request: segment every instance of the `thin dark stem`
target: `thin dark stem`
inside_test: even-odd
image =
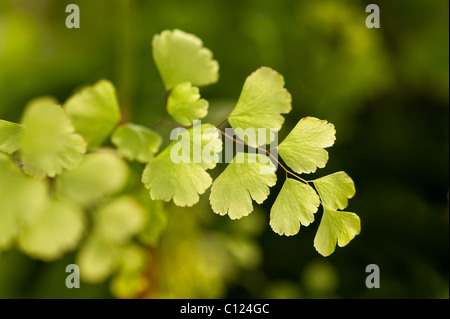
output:
[[[271,154],[269,150],[263,149],[257,146],[253,146],[249,145],[245,142],[236,140],[234,137],[230,136],[218,128],[221,125],[227,120],[228,120],[228,117],[220,123],[216,127],[221,134],[225,137],[233,141],[238,144],[253,148],[260,151],[265,153],[275,161],[276,161],[281,168],[286,172],[286,178],[288,174],[292,176],[309,185],[308,181],[307,181],[303,179],[286,168],[276,157]],[[182,128],[190,128],[193,126],[189,126],[177,125],[179,124],[169,122],[163,119],[161,121],[153,125],[151,128],[156,128],[162,126],[168,126],[177,128],[181,127]],[[167,93],[166,95],[166,100],[167,98]],[[166,114],[166,111],[163,113]]]
[[[269,156],[275,161],[276,161],[281,168],[286,172],[286,177],[288,173],[289,174],[309,185],[309,183],[308,182],[297,175],[288,170],[284,165],[280,163],[276,157],[271,154],[269,150],[263,149],[259,147],[255,147],[247,144],[247,143],[240,141],[237,140],[233,137],[220,130],[218,131],[225,137],[234,141],[235,143],[249,147],[251,147],[262,152],[264,152]]]
[[[229,116],[226,117],[226,118],[217,125],[216,124],[216,128],[218,128],[227,121]]]

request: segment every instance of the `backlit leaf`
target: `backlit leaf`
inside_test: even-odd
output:
[[[331,210],[344,209],[348,206],[348,200],[354,196],[356,191],[353,181],[346,173],[341,171],[318,179],[314,180],[314,184],[316,188],[319,193],[322,203],[322,205],[326,207]]]
[[[160,200],[169,201],[173,199],[175,204],[179,206],[191,206],[197,203],[199,199],[199,195],[203,194],[213,181],[210,176],[199,164],[193,163],[173,163],[170,157],[170,149],[167,149],[155,158],[152,162],[148,164],[144,171],[142,179],[146,187],[150,189],[150,194],[153,200]]]
[[[63,201],[49,200],[46,206],[34,220],[26,224],[22,228],[19,237],[19,242],[21,249],[29,255],[45,261],[52,261],[60,257],[65,253],[76,247],[83,233],[85,225],[85,219],[82,210],[73,204]]]
[[[4,152],[8,154],[12,154],[18,150],[20,145],[20,139],[23,133],[24,128],[22,125],[2,120],[0,120],[0,152]]]
[[[197,120],[206,116],[208,112],[208,102],[200,97],[199,89],[188,82],[185,82],[177,85],[171,92],[167,104],[167,111],[177,122],[183,125],[192,125],[194,120]]]
[[[128,176],[128,168],[126,164],[120,157],[115,154],[105,150],[105,152],[91,153],[86,155],[80,165],[74,170],[65,172],[56,180],[56,188],[59,195],[70,199],[83,205],[87,205],[106,196],[112,195],[119,191],[125,186]]]
[[[76,263],[80,268],[80,276],[83,281],[94,284],[102,282],[111,275],[116,268],[120,252],[116,244],[109,242],[97,234],[92,233],[79,250],[76,257]]]
[[[319,253],[324,256],[329,256],[334,252],[336,244],[340,247],[346,246],[355,236],[359,234],[361,229],[359,217],[356,214],[348,212],[328,210],[325,206],[324,209],[323,216],[314,240],[314,246]]]
[[[284,118],[281,114],[289,113],[291,109],[291,105],[292,99],[290,94],[284,87],[285,82],[282,76],[274,70],[266,67],[262,67],[250,75],[245,82],[238,102],[228,119],[229,122],[235,131],[237,136],[252,146],[268,144],[274,140],[274,133],[280,130],[284,122]],[[247,129],[254,130],[263,129],[264,135],[260,136],[256,134],[253,136],[244,134]],[[243,132],[238,131],[242,128]],[[273,128],[273,132],[269,131]]]
[[[300,229],[300,225],[307,226],[314,221],[314,216],[320,204],[320,201],[318,195],[312,187],[296,180],[288,178],[285,182],[280,192],[271,209],[270,218],[270,225],[275,232],[281,235],[291,236],[297,234]]]
[[[148,163],[154,158],[154,154],[158,151],[160,146],[161,146],[162,140],[161,136],[157,133],[143,126],[129,123],[120,126],[114,133],[112,137],[112,141],[117,148],[120,155],[129,160],[136,160],[142,163]]]
[[[101,145],[104,140],[108,137],[120,120],[121,116],[117,99],[115,89],[112,83],[106,80],[102,80],[92,86],[86,87],[72,96],[64,103],[64,107],[71,119],[75,127],[77,132],[83,136],[88,144],[88,149],[94,149]]]
[[[9,248],[18,234],[21,225],[24,221],[28,221],[37,215],[41,211],[47,200],[47,186],[44,182],[24,175],[20,171],[7,157],[0,154],[0,222],[0,251],[4,249]]]
[[[64,168],[70,170],[76,168],[81,161],[86,150],[86,144],[82,137],[74,132],[74,128],[70,120],[67,115],[54,99],[46,97],[33,100],[27,106],[22,121],[22,123],[25,127],[20,144],[21,154],[23,165],[23,170],[28,174],[38,178],[44,178],[45,176],[54,177],[62,173]]]
[[[214,168],[218,159],[217,153],[221,151],[221,141],[218,137],[218,134],[213,125],[202,125],[183,131],[181,135],[181,140],[173,142],[152,161],[147,165],[143,173],[142,180],[146,187],[150,189],[150,195],[153,200],[162,200],[169,201],[173,199],[175,204],[179,206],[191,206],[197,203],[199,199],[199,195],[203,194],[212,182],[212,177],[204,170]]]
[[[211,206],[214,212],[220,215],[227,215],[232,219],[238,219],[251,213],[253,210],[252,200],[260,204],[267,198],[270,192],[269,188],[275,185],[276,181],[275,168],[270,159],[263,155],[257,154],[238,153],[234,159],[214,182],[211,191],[210,200]]]
[[[278,152],[287,165],[299,174],[306,173],[311,173],[315,172],[317,168],[324,168],[328,160],[328,153],[324,148],[330,147],[334,144],[335,138],[335,129],[333,124],[311,117],[307,117],[300,120],[293,130],[289,134],[278,146]]]
[[[191,34],[178,30],[166,30],[159,34],[155,35],[152,42],[153,50],[153,57],[167,90],[173,89],[177,85],[184,82],[189,82],[196,86],[205,86],[217,82],[219,66],[216,60],[213,59],[213,55],[211,51],[203,46],[201,39]]]
[[[134,235],[142,229],[144,225],[146,213],[145,209],[133,198],[128,196],[122,196],[115,199],[103,206],[99,208],[95,215],[95,232],[109,241],[120,243],[126,242]]]
[[[145,195],[144,202],[147,212],[145,223],[143,228],[138,235],[138,239],[144,244],[148,246],[153,247],[157,245],[161,234],[167,225],[168,219],[166,214],[163,208],[163,204],[161,201],[157,201],[151,200],[147,193]]]

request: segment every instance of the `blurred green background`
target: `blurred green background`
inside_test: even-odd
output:
[[[215,125],[229,114],[247,76],[262,65],[272,67],[285,77],[287,88],[293,96],[293,107],[280,134],[280,141],[303,116],[314,116],[334,123],[337,130],[337,143],[329,150],[330,160],[326,168],[317,172],[316,177],[344,169],[355,181],[357,193],[346,210],[356,212],[361,218],[361,233],[347,247],[339,248],[328,258],[321,257],[314,249],[313,242],[321,212],[316,214],[316,222],[293,237],[280,237],[271,230],[268,223],[270,208],[281,186],[274,187],[268,200],[249,217],[233,222],[212,212],[208,204],[208,192],[197,206],[186,210],[165,205],[169,223],[155,252],[159,259],[158,266],[148,275],[150,284],[157,281],[159,289],[146,297],[209,298],[227,297],[272,298],[449,298],[449,231],[448,202],[449,186],[449,29],[448,0],[345,1],[325,0],[229,1],[59,0],[0,0],[0,119],[18,122],[28,100],[41,95],[54,95],[62,102],[79,87],[106,78],[116,85],[121,107],[127,120],[146,125],[159,122],[165,91],[152,59],[151,40],[154,34],[166,29],[178,28],[200,37],[220,64],[220,81],[213,86],[202,88],[202,96],[211,102],[208,118]],[[108,282],[97,285],[82,284],[82,288],[69,290],[65,286],[65,266],[73,262],[73,253],[49,264],[29,258],[14,249],[0,255],[0,298],[111,298]],[[365,6],[376,2],[381,8],[381,29],[366,29]],[[81,29],[67,29],[65,8],[70,2],[80,5]],[[381,271],[381,289],[368,289],[365,285],[367,264],[377,264]],[[220,254],[214,243],[227,245],[227,254]]]

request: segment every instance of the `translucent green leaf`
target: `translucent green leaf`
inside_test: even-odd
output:
[[[112,137],[112,141],[117,148],[120,155],[129,160],[136,160],[142,163],[148,163],[154,158],[154,154],[158,152],[160,145],[161,147],[162,140],[161,136],[157,133],[143,126],[129,123],[120,126],[114,133]]]
[[[121,274],[132,274],[140,271],[145,266],[146,258],[145,250],[141,247],[132,243],[122,244],[107,239],[100,233],[94,231],[87,239],[78,252],[76,258],[76,262],[79,266],[81,270],[80,274],[83,281],[93,284],[97,284],[104,281],[115,272],[119,270]]]
[[[104,140],[108,137],[120,120],[121,116],[117,99],[115,89],[112,83],[106,80],[102,80],[94,85],[85,88],[75,94],[65,102],[64,107],[71,119],[78,133],[82,135],[88,143],[88,149],[94,149],[101,145]]]
[[[60,257],[65,253],[73,249],[77,246],[85,227],[85,219],[82,211],[76,206],[68,202],[52,200],[49,200],[46,206],[36,218],[22,227],[19,237],[19,243],[22,250],[32,257],[48,261],[52,261]]]
[[[29,220],[35,217],[37,213],[41,211],[47,200],[47,188],[45,182],[23,175],[6,156],[0,156],[0,247],[0,251],[9,248],[18,234],[21,223]]]
[[[335,129],[333,124],[311,117],[307,117],[300,120],[295,127],[285,139],[279,144],[278,149],[279,153],[288,166],[298,173],[311,173],[315,172],[317,168],[324,168],[328,160],[328,153],[324,148],[330,147],[334,144],[335,138]]]
[[[268,144],[274,140],[274,133],[280,130],[284,122],[284,118],[281,114],[290,113],[292,100],[290,94],[284,87],[285,82],[282,76],[274,70],[266,67],[262,67],[250,75],[245,81],[241,95],[236,106],[228,119],[229,122],[235,131],[237,136],[252,146]],[[265,135],[260,136],[256,134],[253,136],[249,134],[245,135],[247,129],[255,130],[262,129]],[[242,133],[237,129],[243,129]],[[272,128],[274,132],[270,132]]]
[[[142,180],[146,187],[150,189],[150,194],[153,200],[159,200],[170,201],[173,197],[174,203],[178,206],[191,206],[195,204],[199,201],[199,195],[203,194],[208,189],[212,182],[210,175],[199,164],[193,163],[173,163],[170,158],[170,149],[166,149],[150,163],[146,167],[143,173]]]
[[[322,204],[324,206],[331,210],[344,209],[348,206],[348,200],[354,196],[356,191],[353,180],[344,172],[341,171],[315,180],[314,184],[321,198]]]
[[[220,134],[214,126],[209,124],[199,125],[198,126],[196,121],[194,127],[188,130],[182,128],[180,130],[177,142],[172,143],[171,154],[172,159],[177,162],[190,163],[196,163],[205,169],[214,169],[219,159],[218,153],[222,151],[222,142],[220,138]],[[171,140],[177,137],[175,136],[171,136]]]
[[[76,202],[84,205],[88,205],[95,201],[107,196],[115,194],[125,186],[128,176],[128,168],[125,162],[117,155],[106,151],[104,152],[92,153],[85,155],[83,160],[77,168],[71,171],[64,172],[56,181],[56,189],[58,194],[62,197],[66,197]]]
[[[310,186],[293,179],[287,179],[284,184],[279,194],[272,207],[270,215],[270,225],[275,232],[281,235],[291,236],[297,234],[300,229],[300,225],[307,226],[314,221],[314,216],[320,204],[320,200],[314,189]]]
[[[211,206],[214,212],[220,215],[227,215],[232,219],[238,219],[251,213],[253,210],[252,200],[260,204],[267,198],[270,192],[269,187],[275,186],[276,180],[275,168],[268,157],[258,154],[238,153],[234,159],[214,182],[211,189],[210,200]]]
[[[184,82],[189,82],[196,86],[203,86],[218,82],[218,74],[219,66],[216,60],[213,60],[213,55],[211,51],[203,46],[202,41],[194,35],[178,30],[166,30],[159,34],[155,35],[152,42],[153,50],[153,57],[167,90],[174,88],[177,85]]]
[[[253,269],[257,268],[260,264],[262,259],[262,255],[261,248],[258,243],[245,237],[237,236],[231,236],[225,239],[225,245],[233,260],[240,268],[249,269]]]
[[[149,204],[146,205],[147,214],[146,218],[145,225],[141,231],[138,235],[139,241],[148,246],[153,247],[157,245],[161,234],[167,225],[168,219],[163,209],[162,201],[153,201],[146,193],[148,200]]]
[[[325,206],[324,209],[323,216],[314,240],[314,246],[319,253],[324,256],[329,256],[334,252],[336,244],[340,247],[346,246],[354,237],[360,233],[361,226],[359,217],[356,214],[348,212],[328,210]]]
[[[149,285],[148,280],[145,276],[139,273],[120,273],[113,277],[110,283],[110,290],[113,295],[117,298],[124,299],[133,299],[140,295],[140,293],[144,292]]]
[[[181,139],[172,143],[151,162],[146,167],[143,173],[142,180],[146,187],[150,189],[150,195],[153,200],[162,200],[169,201],[173,199],[175,204],[179,206],[191,206],[197,203],[199,199],[199,195],[203,194],[212,182],[210,175],[204,170],[214,168],[218,159],[217,153],[221,151],[221,141],[218,137],[218,134],[213,125],[201,125],[184,131],[181,135]]]
[[[194,120],[197,120],[206,116],[208,112],[208,102],[200,97],[199,89],[188,82],[185,82],[177,85],[171,92],[167,104],[167,111],[177,122],[183,125],[192,125]]]
[[[145,209],[133,198],[128,196],[123,196],[113,200],[104,206],[100,207],[96,213],[95,230],[101,237],[111,242],[122,243],[127,241],[134,235],[142,229],[144,225],[146,213]]]
[[[121,273],[134,273],[138,272],[143,269],[146,264],[147,258],[147,251],[142,246],[132,243],[130,243],[122,247],[121,246],[120,256],[118,259],[118,265]]]
[[[96,284],[102,282],[108,278],[116,268],[120,252],[116,244],[109,242],[93,232],[79,250],[76,257],[76,264],[81,268],[80,275],[82,280],[88,283]]]
[[[140,246],[131,244],[121,248],[120,255],[118,262],[118,266],[119,270],[110,283],[111,292],[118,298],[134,298],[148,286],[148,282],[145,277],[147,275],[141,273],[147,262],[148,253]]]
[[[82,137],[74,132],[74,128],[70,120],[67,115],[54,99],[46,97],[31,101],[26,107],[22,122],[25,127],[20,144],[23,166],[23,170],[28,174],[38,178],[44,178],[45,176],[54,177],[62,173],[63,169],[71,170],[77,167],[81,161],[86,150],[86,144]]]
[[[20,139],[22,136],[24,128],[22,125],[2,120],[0,120],[0,152],[4,152],[8,154],[11,154],[15,152],[19,149]]]

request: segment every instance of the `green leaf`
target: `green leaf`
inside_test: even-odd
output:
[[[24,128],[22,125],[2,120],[0,120],[0,152],[4,152],[8,154],[11,154],[15,152],[19,149],[20,142],[23,132]]]
[[[147,193],[145,195],[144,202],[147,212],[145,224],[138,236],[139,241],[146,245],[151,247],[155,247],[158,243],[160,237],[167,225],[168,221],[167,215],[163,209],[163,204],[161,201],[157,201],[151,200]]]
[[[23,175],[17,167],[5,156],[0,156],[0,202],[1,206],[0,211],[0,251],[4,250],[10,247],[19,232],[20,224],[35,217],[43,208],[47,200],[47,185],[42,181]]]
[[[56,189],[58,194],[62,197],[66,197],[74,201],[83,205],[88,205],[102,198],[119,192],[126,184],[128,177],[128,168],[125,162],[117,155],[105,150],[105,152],[91,153],[86,155],[81,163],[75,170],[65,172],[56,180]]]
[[[250,75],[245,81],[241,95],[236,106],[228,119],[229,122],[235,131],[236,135],[250,145],[254,146],[268,144],[274,140],[274,132],[278,132],[281,128],[284,122],[284,118],[281,114],[290,113],[292,99],[290,94],[284,87],[285,82],[282,76],[274,70],[266,67],[262,67]],[[244,134],[246,129],[256,130],[263,129],[264,135],[255,134],[254,136]],[[237,129],[243,129],[242,133]],[[273,128],[273,132],[269,131]]]
[[[149,285],[148,280],[144,275],[140,273],[119,273],[113,277],[110,283],[110,290],[114,297],[120,299],[133,299],[140,295],[140,293],[144,292],[148,289]]]
[[[49,200],[46,206],[33,221],[25,224],[20,233],[19,238],[19,243],[22,250],[32,257],[47,261],[52,261],[60,257],[65,253],[73,249],[77,246],[85,227],[85,219],[82,210],[74,204],[59,200]]]
[[[171,149],[173,159],[178,162],[191,163],[198,163],[203,169],[214,169],[219,159],[218,153],[222,151],[222,141],[220,138],[220,134],[216,128],[211,124],[197,125],[197,122],[194,122],[194,127],[188,130],[184,129],[179,129],[178,142],[174,142]],[[175,139],[176,135],[171,137],[171,139]]]
[[[275,168],[268,157],[258,154],[238,153],[234,159],[214,182],[211,189],[210,200],[211,205],[214,212],[220,215],[227,215],[232,219],[239,219],[250,214],[253,210],[252,199],[260,204],[267,198],[270,192],[269,187],[275,186],[276,180]]]
[[[173,163],[170,158],[170,149],[166,149],[150,163],[146,167],[143,173],[142,180],[146,187],[150,189],[150,195],[153,200],[159,200],[170,201],[173,197],[174,203],[178,206],[191,206],[195,204],[199,201],[199,195],[203,194],[208,189],[212,182],[210,175],[199,164],[193,163]]]
[[[184,130],[181,134],[181,140],[173,142],[152,161],[146,167],[143,173],[142,180],[146,187],[150,189],[150,195],[153,200],[161,200],[170,201],[172,198],[177,206],[191,206],[195,204],[199,201],[199,195],[203,194],[211,184],[212,180],[210,175],[204,170],[214,168],[218,160],[217,153],[221,151],[221,141],[219,135],[214,126],[210,125],[195,126],[189,130]]]
[[[147,259],[147,253],[146,249],[139,245],[133,243],[129,243],[121,248],[120,257],[118,260],[118,264],[121,273],[130,273],[128,274],[139,272],[145,267]]]
[[[336,244],[337,243],[339,247],[345,247],[354,237],[360,233],[361,226],[359,217],[356,214],[348,212],[328,210],[325,206],[324,208],[323,216],[314,240],[314,246],[319,253],[325,257],[330,255],[334,252]]]
[[[165,85],[167,91],[184,82],[189,82],[196,86],[204,86],[218,82],[218,76],[219,65],[217,61],[213,59],[213,55],[211,51],[203,46],[202,41],[194,35],[175,29],[174,31],[166,30],[160,34],[155,35],[152,42],[153,50],[153,57]]]
[[[145,266],[146,258],[145,250],[141,247],[131,242],[125,244],[110,240],[104,237],[103,234],[94,230],[79,250],[76,258],[76,262],[79,266],[81,270],[80,274],[83,281],[93,284],[97,284],[104,281],[116,271],[120,271],[120,274],[127,274],[138,273]]]
[[[331,210],[344,209],[348,206],[348,200],[354,196],[356,191],[353,180],[344,172],[341,171],[318,179],[314,180],[314,184],[321,198],[322,204],[324,206]]]
[[[78,251],[76,258],[76,263],[81,269],[80,275],[82,280],[88,283],[95,284],[103,282],[106,278],[110,276],[117,266],[117,261],[120,255],[120,250],[115,243],[109,242],[97,234],[92,233]]]
[[[115,89],[112,83],[106,80],[101,80],[94,85],[85,88],[75,94],[65,102],[64,107],[73,122],[77,132],[84,137],[88,144],[88,149],[94,149],[101,145],[104,140],[108,137],[120,120],[121,116],[117,99]]]
[[[145,273],[142,273],[147,261],[148,253],[140,246],[131,244],[122,248],[120,252],[120,257],[118,261],[119,272],[113,278],[110,283],[110,291],[118,298],[135,298],[139,293],[144,291],[148,284]]]
[[[129,123],[120,126],[114,133],[112,137],[112,142],[117,148],[120,155],[129,160],[136,160],[142,163],[148,163],[154,158],[154,154],[157,153],[162,142],[161,136],[157,133],[143,126]]]
[[[21,139],[20,146],[24,172],[38,178],[44,178],[45,176],[54,177],[62,173],[64,168],[70,170],[76,168],[81,161],[86,150],[86,144],[82,137],[74,132],[74,128],[70,120],[67,115],[54,99],[46,97],[32,100],[27,106],[22,121],[25,128]]]
[[[131,237],[139,232],[143,228],[145,221],[146,211],[133,197],[127,196],[121,196],[101,207],[100,207],[96,213],[95,222],[95,232],[105,239],[112,242],[121,243],[128,241]]]
[[[324,148],[330,147],[334,144],[335,138],[335,129],[333,124],[311,117],[307,117],[300,120],[293,130],[290,133],[280,144],[278,148],[279,153],[286,164],[296,172],[300,174],[305,173],[311,173],[315,172],[317,168],[324,168],[328,160],[328,152]]]
[[[194,120],[197,120],[206,116],[208,112],[208,103],[205,99],[201,99],[198,87],[193,86],[188,81],[177,85],[171,92],[167,104],[167,111],[175,121],[183,125],[192,125]]]
[[[287,179],[284,184],[276,200],[272,207],[270,215],[270,225],[275,232],[281,235],[291,236],[297,234],[300,229],[300,225],[307,226],[314,221],[314,216],[320,204],[320,200],[314,189],[310,186],[293,179]]]

